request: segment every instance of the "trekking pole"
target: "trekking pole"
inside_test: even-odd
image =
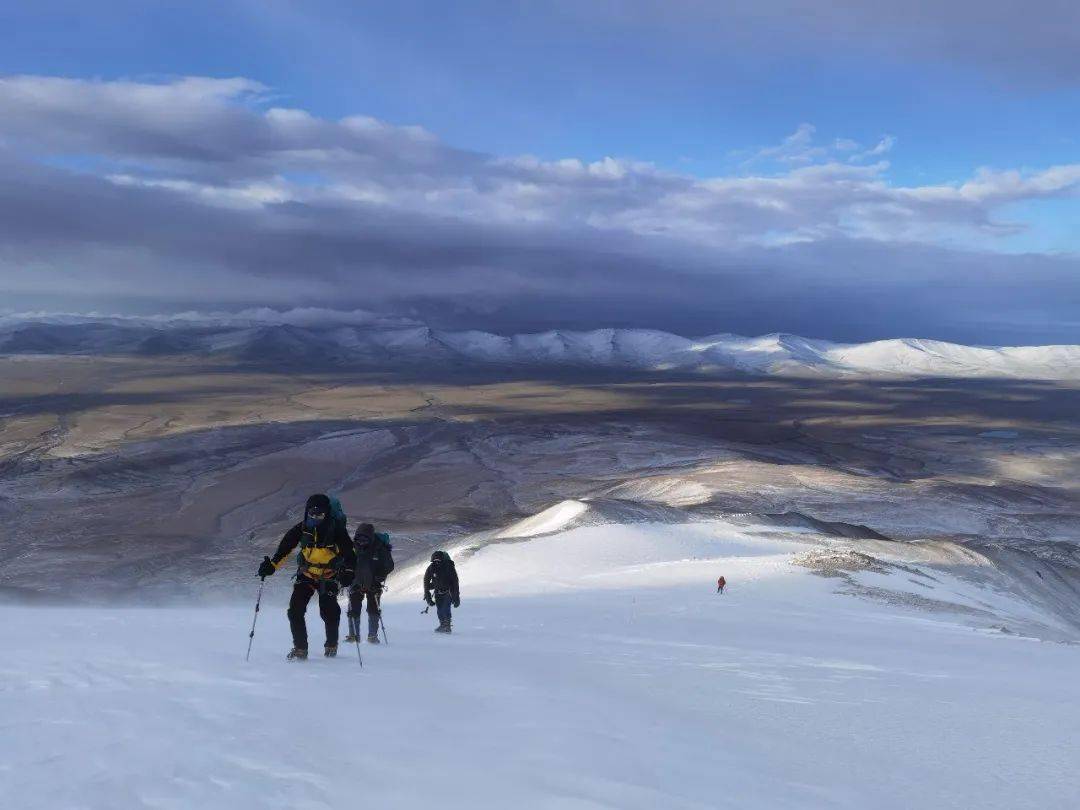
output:
[[[383,634],[384,643],[388,645],[388,640],[382,615],[381,604],[381,589],[376,596],[376,602],[380,626]]]
[[[350,630],[353,637],[357,652],[360,667],[363,668],[362,656],[360,651],[359,636],[358,632],[360,627],[360,622],[359,617],[353,615],[352,602],[351,597],[352,593],[351,589],[347,591],[348,615]]]
[[[255,630],[261,602],[261,597],[265,583],[265,577],[261,577],[261,580],[258,593],[253,620],[252,628],[249,634],[249,643],[246,656],[244,661],[249,661]]]

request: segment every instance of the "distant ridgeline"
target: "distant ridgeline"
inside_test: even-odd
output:
[[[646,371],[729,372],[794,376],[879,376],[1080,380],[1080,346],[976,347],[922,339],[892,339],[859,344],[844,344],[777,333],[752,338],[723,334],[693,339],[649,329],[566,330],[505,336],[478,331],[440,331],[421,325],[380,321],[374,324],[335,323],[332,318],[309,324],[226,317],[219,319],[55,316],[0,316],[0,355],[183,356],[218,357],[245,363],[356,365],[451,363],[516,366],[608,367]]]

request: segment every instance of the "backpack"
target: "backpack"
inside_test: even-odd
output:
[[[375,532],[376,540],[382,544],[379,554],[380,569],[379,574],[380,579],[385,580],[394,569],[395,565],[392,554],[392,545],[390,541],[390,533],[386,532]]]
[[[444,551],[438,561],[433,561],[429,567],[432,575],[432,589],[435,594],[449,594],[453,592],[456,579],[456,567],[452,559]]]
[[[335,496],[329,496],[330,506],[330,517],[344,529],[347,523],[347,517],[339,498]]]

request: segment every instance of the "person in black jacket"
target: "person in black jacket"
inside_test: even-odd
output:
[[[344,522],[331,515],[330,498],[323,493],[308,497],[303,520],[287,531],[272,558],[265,557],[257,572],[260,577],[270,576],[283,564],[287,556],[299,546],[297,575],[287,614],[293,639],[293,647],[287,657],[291,660],[305,660],[308,655],[308,635],[304,616],[310,599],[318,592],[320,613],[325,625],[326,636],[324,653],[328,658],[336,655],[341,611],[337,601],[339,586],[348,586],[352,583],[355,567],[355,554]]]
[[[460,606],[459,584],[455,564],[446,552],[441,550],[432,553],[431,562],[424,575],[424,598],[429,606],[436,606],[440,623],[435,632],[451,633],[451,603],[455,609]]]
[[[353,544],[356,557],[355,577],[349,592],[349,633],[345,639],[347,643],[357,641],[361,625],[360,619],[364,599],[367,598],[368,633],[367,638],[369,643],[379,643],[378,633],[381,610],[381,596],[386,578],[394,568],[391,548],[384,533],[376,533],[372,524],[364,523],[358,527],[353,539]]]

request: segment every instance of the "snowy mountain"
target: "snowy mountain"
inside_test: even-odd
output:
[[[0,316],[0,354],[156,355],[187,354],[226,358],[247,363],[364,365],[452,363],[522,367],[544,366],[690,372],[709,374],[737,372],[765,375],[842,377],[874,376],[1080,380],[1080,345],[1005,347],[976,347],[922,339],[890,339],[861,344],[845,344],[781,334],[748,337],[726,334],[692,338],[646,329],[559,330],[533,334],[501,335],[478,331],[444,331],[413,323],[371,318],[367,324],[349,313],[305,312],[303,317],[261,312],[256,315],[159,318],[23,315]]]
[[[711,520],[679,524],[580,524],[590,507],[572,500],[503,530],[471,551],[455,550],[463,592],[451,637],[432,634],[434,612],[423,616],[417,582],[425,563],[406,564],[392,576],[384,610],[389,643],[378,646],[342,647],[336,659],[319,656],[324,631],[313,608],[306,614],[316,656],[304,663],[286,663],[288,575],[267,580],[250,660],[244,661],[257,582],[251,574],[240,588],[252,602],[210,609],[6,608],[0,639],[7,655],[0,709],[10,733],[0,740],[4,795],[11,807],[295,808],[340,806],[359,794],[369,806],[463,808],[760,808],[1071,807],[1080,791],[1075,762],[1080,760],[1080,657],[1075,646],[1037,642],[1015,632],[1027,620],[1052,621],[1012,593],[981,585],[932,566],[895,565],[827,545],[811,533]],[[718,596],[714,582],[723,573],[728,591]],[[806,564],[814,556],[831,561],[828,568]]]

